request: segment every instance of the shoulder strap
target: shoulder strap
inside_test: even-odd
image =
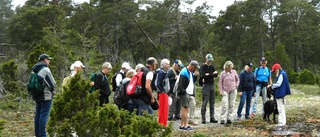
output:
[[[173,67],[169,68],[172,70],[175,75],[176,77],[177,75],[177,74]]]

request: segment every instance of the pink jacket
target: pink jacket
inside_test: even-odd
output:
[[[239,83],[239,79],[238,75],[236,71],[232,69],[231,72],[227,72],[225,71],[221,72],[220,76],[219,85],[220,92],[222,95],[223,91],[224,91],[228,93],[231,91],[233,91],[238,88]]]

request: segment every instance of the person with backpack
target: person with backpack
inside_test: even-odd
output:
[[[280,64],[276,63],[277,64],[274,64],[272,68],[272,72],[276,74],[276,83],[268,85],[267,89],[268,88],[272,88],[270,89],[274,90],[273,93],[277,106],[278,112],[279,112],[278,119],[278,123],[276,127],[276,130],[283,130],[285,129],[286,121],[285,106],[284,97],[291,94],[289,82],[289,80],[285,71],[283,70],[282,69]]]
[[[187,131],[194,130],[193,128],[188,125],[188,119],[190,104],[190,96],[194,94],[195,81],[196,77],[195,78],[194,74],[197,68],[199,68],[199,65],[197,61],[193,60],[192,60],[187,67],[181,70],[179,77],[178,85],[177,90],[177,95],[178,93],[180,100],[181,98],[181,107],[182,105],[181,112],[181,123],[179,129],[180,130]]]
[[[112,88],[114,89],[111,89],[115,92],[117,88],[121,85],[121,82],[126,76],[127,71],[131,69],[131,67],[128,62],[124,62],[122,65],[121,70],[115,74],[112,78]]]
[[[156,100],[155,100],[151,86],[152,79],[154,78],[154,74],[153,72],[157,67],[157,60],[153,57],[149,57],[147,60],[146,67],[142,67],[140,71],[142,71],[143,72],[142,79],[141,93],[139,96],[132,99],[135,104],[137,105],[138,109],[138,115],[143,115],[144,110],[145,111],[149,114],[153,114],[153,110],[151,107],[151,105],[155,103]]]
[[[214,60],[212,54],[208,54],[204,57],[206,58],[206,62],[201,66],[200,71],[200,76],[199,83],[203,84],[202,87],[202,105],[201,110],[202,124],[206,124],[207,123],[206,118],[206,113],[207,105],[209,102],[210,118],[210,123],[215,123],[219,122],[215,119],[214,104],[215,106],[215,91],[214,78],[218,76],[218,74],[214,66],[211,62]]]
[[[73,77],[78,73],[84,70],[82,69],[85,68],[85,67],[81,61],[75,61],[70,67],[71,72],[70,75],[64,78],[62,83],[62,87],[66,85],[71,77]],[[63,87],[62,89],[62,93],[64,91]]]
[[[111,93],[110,87],[109,85],[109,81],[107,76],[111,71],[112,67],[110,63],[108,62],[104,62],[106,63],[103,63],[101,72],[95,74],[95,78],[91,85],[93,85],[94,89],[97,90],[99,89],[100,97],[99,95],[100,106],[104,106],[102,105],[105,104],[109,103],[109,97]]]
[[[133,76],[137,74],[137,72],[133,69],[131,69],[126,72],[126,76],[121,82],[120,88],[122,86],[124,87],[122,88],[116,89],[118,90],[122,89],[124,91],[120,91],[118,92],[123,92],[122,96],[127,96],[124,98],[126,98],[125,102],[121,102],[125,104],[122,106],[117,106],[121,109],[122,108],[129,111],[131,114],[137,107],[133,102],[131,98],[126,94],[126,88]]]
[[[38,59],[40,61],[32,67],[32,71],[38,75],[39,79],[41,78],[41,82],[44,86],[43,90],[40,95],[36,96],[34,96],[34,99],[36,103],[36,109],[34,122],[35,134],[36,137],[45,137],[47,136],[46,131],[46,124],[48,120],[51,107],[52,103],[53,96],[56,94],[56,83],[54,78],[49,67],[50,62],[53,59],[46,54],[41,54]]]
[[[168,100],[168,93],[170,89],[170,86],[169,79],[167,76],[167,72],[170,66],[170,61],[167,59],[162,59],[161,61],[161,65],[160,69],[157,73],[156,78],[156,85],[155,83],[158,93],[158,101],[159,105],[158,114],[158,122],[164,126],[167,126],[169,109]]]
[[[257,104],[259,100],[260,94],[262,95],[262,115],[264,115],[264,104],[266,101],[267,91],[266,87],[268,86],[266,85],[272,84],[271,73],[270,69],[267,66],[267,62],[266,58],[263,57],[260,61],[260,65],[262,65],[255,69],[254,74],[254,75],[256,79],[256,91],[254,94],[254,99],[251,112],[251,119],[252,117],[253,119],[257,112]]]
[[[172,101],[172,102],[169,108],[169,116],[168,120],[180,120],[181,118],[180,116],[181,104],[180,100],[173,91],[177,78],[179,77],[180,71],[184,66],[181,60],[176,59],[172,67],[168,70],[167,75],[168,79],[169,77],[170,85],[169,96],[171,97]]]

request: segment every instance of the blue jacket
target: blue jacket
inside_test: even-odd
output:
[[[287,75],[285,71],[282,70],[281,69],[278,77],[277,75],[276,82],[277,83],[279,77],[281,74],[283,78],[282,85],[281,83],[280,87],[276,88],[274,88],[274,97],[277,98],[282,98],[286,96],[287,95],[291,94],[290,87]]]
[[[186,67],[182,69],[180,73],[178,87],[177,92],[178,90],[178,95],[185,95],[187,93],[186,90],[189,84],[190,80],[190,74],[188,69],[186,68],[188,67]],[[197,78],[196,75],[195,77],[193,72],[192,75],[194,84]],[[194,90],[192,95],[191,93],[191,96],[195,95],[194,94]]]
[[[239,84],[239,88],[240,92],[245,91],[255,91],[256,87],[255,89],[255,81],[254,74],[252,72],[248,72],[245,70],[241,71],[241,72],[239,76],[240,83]]]

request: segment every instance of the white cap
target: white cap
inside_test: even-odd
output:
[[[125,69],[130,70],[131,68],[132,67],[128,64],[130,63],[124,62],[122,65],[122,69]]]
[[[75,61],[73,65],[75,66],[73,67],[81,67],[85,68],[85,67],[81,61]]]

